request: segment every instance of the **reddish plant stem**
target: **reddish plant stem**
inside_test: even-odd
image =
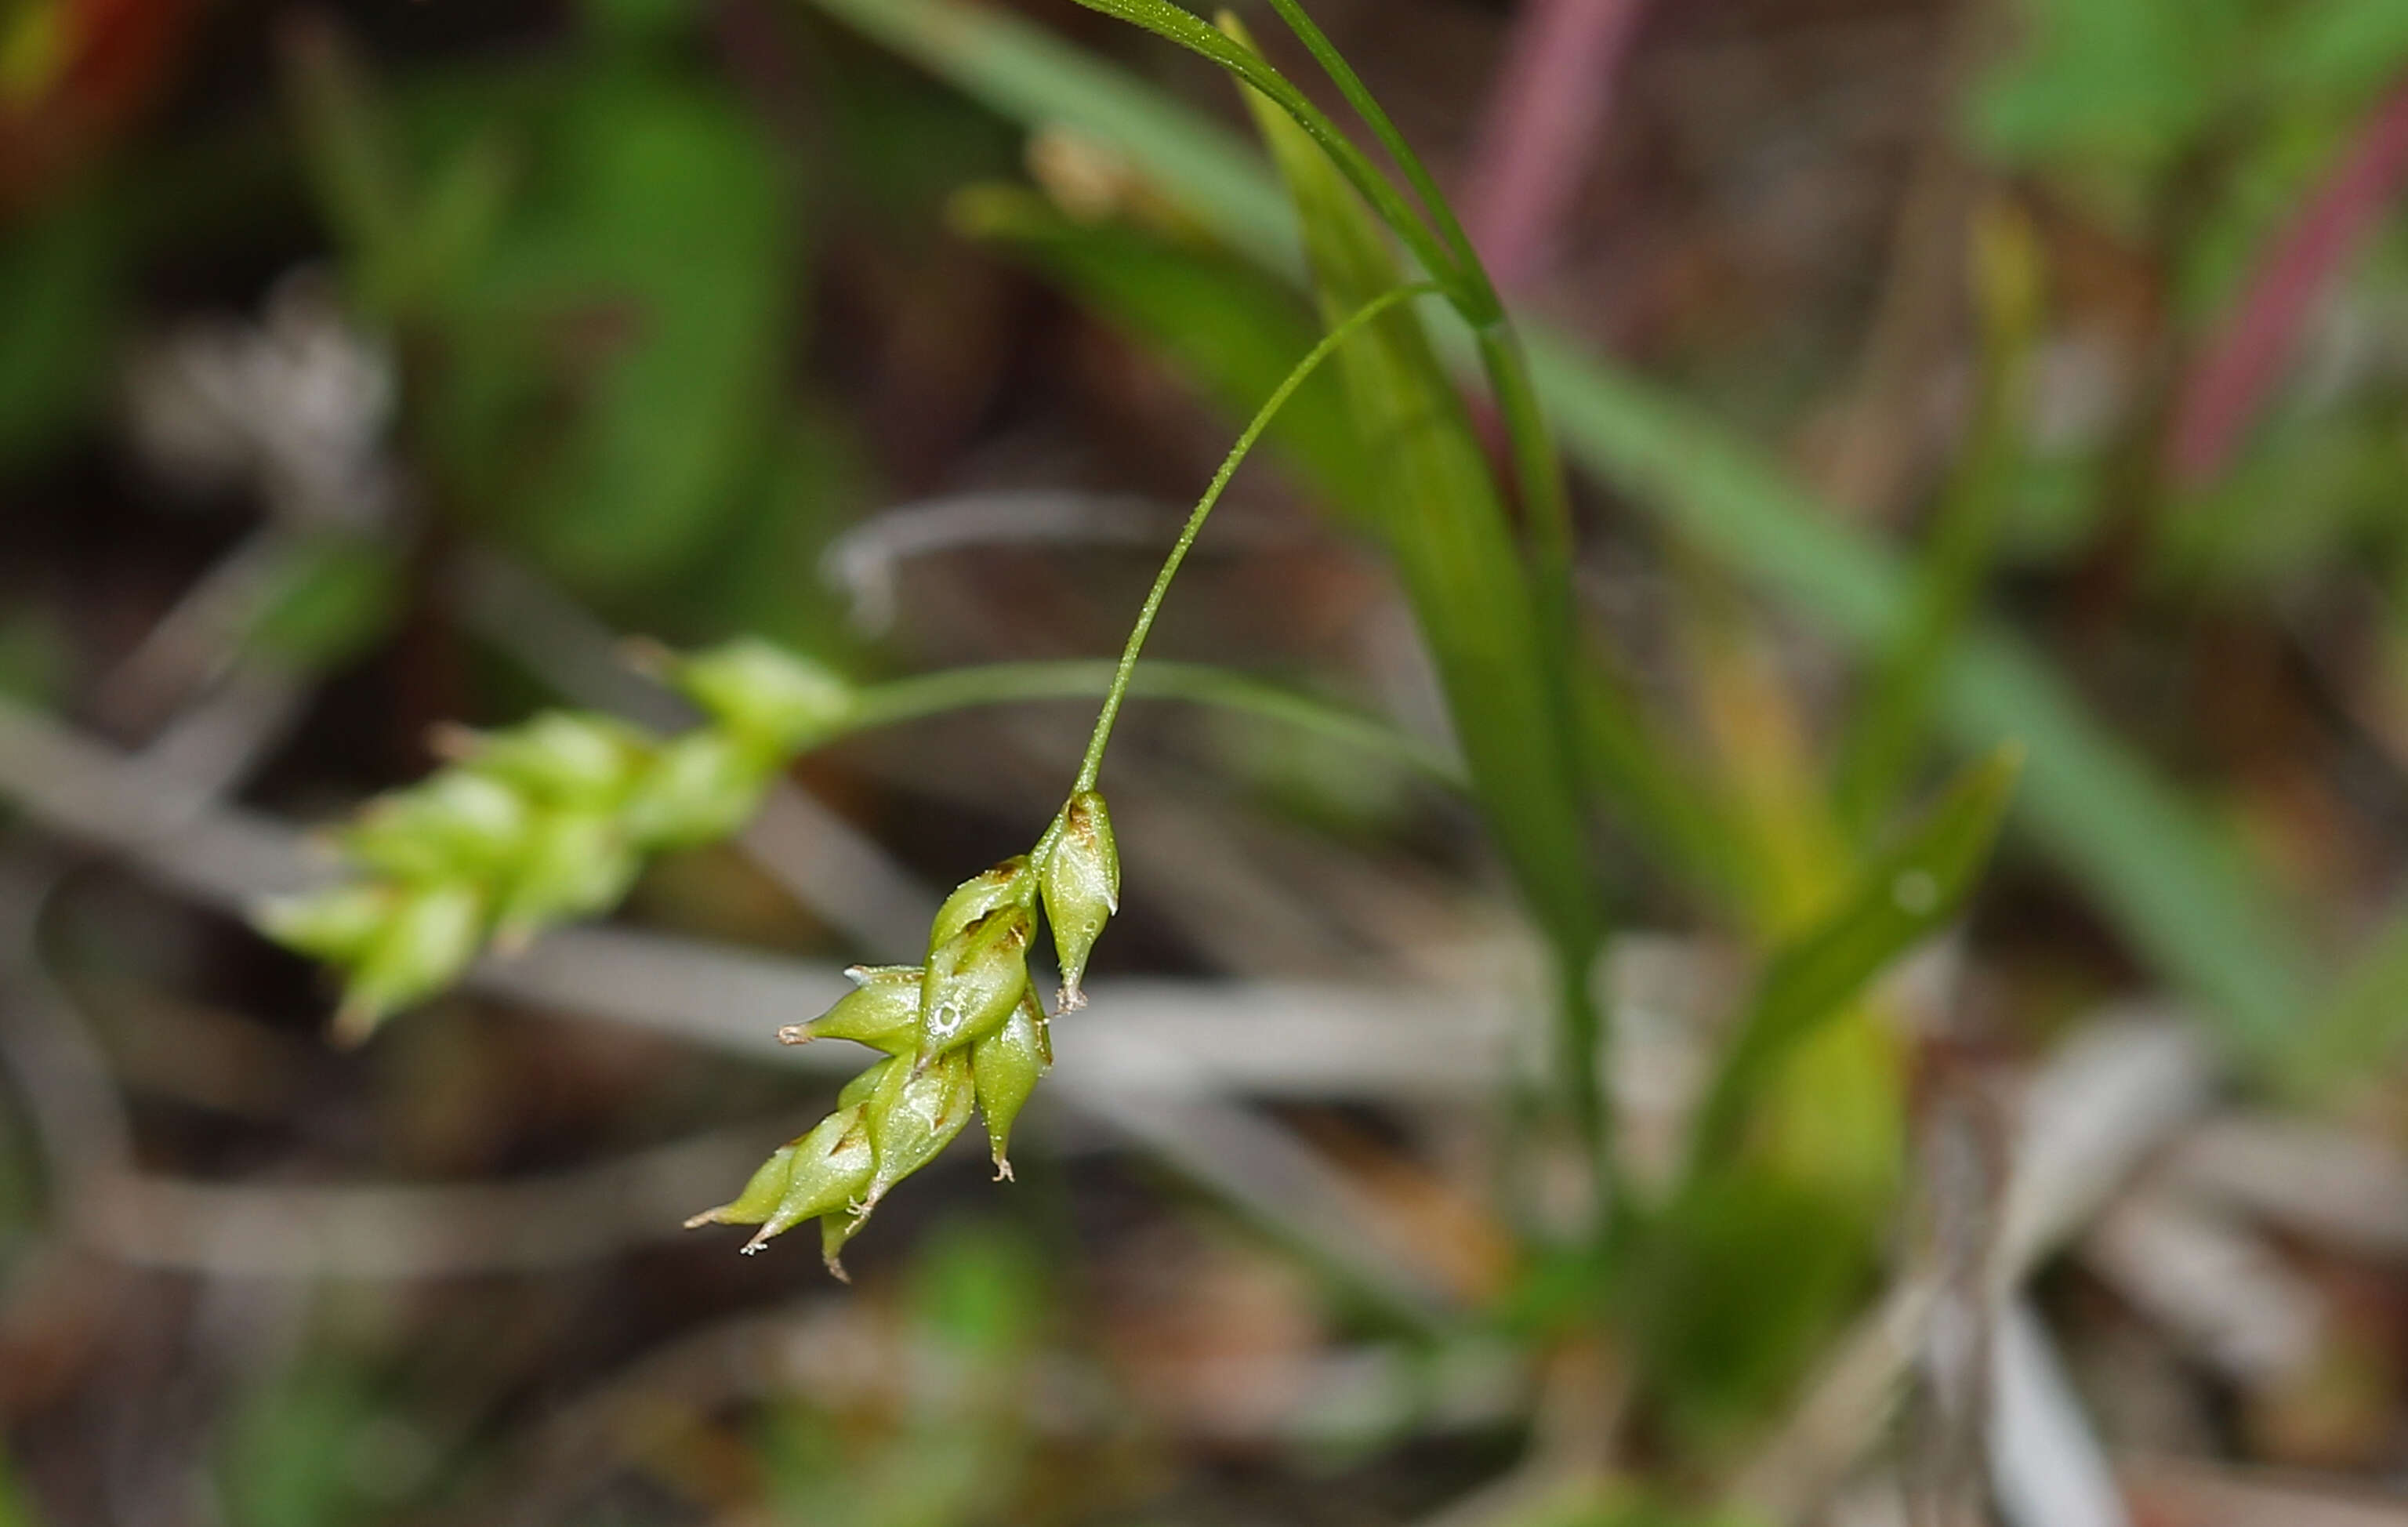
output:
[[[2231,316],[2207,346],[2183,388],[2164,446],[2163,465],[2174,485],[2190,490],[2209,486],[2220,477],[2280,372],[2312,310],[2373,228],[2383,209],[2408,181],[2408,76],[2379,103],[2339,164],[2271,245]]]
[[[1524,0],[1497,77],[1464,189],[1468,229],[1498,290],[1510,294],[1525,291],[1544,272],[1568,208],[1595,151],[1613,94],[1613,82],[1644,8],[1643,0]]]

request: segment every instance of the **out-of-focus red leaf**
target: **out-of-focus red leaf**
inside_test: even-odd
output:
[[[15,17],[0,40],[0,217],[16,213],[124,130],[158,94],[196,7],[195,0],[48,0]]]

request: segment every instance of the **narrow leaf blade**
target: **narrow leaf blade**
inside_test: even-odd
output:
[[[1574,753],[1545,679],[1549,670],[1529,583],[1470,418],[1413,311],[1398,309],[1365,331],[1338,356],[1383,510],[1371,526],[1395,563],[1440,675],[1476,792],[1537,915],[1567,955],[1578,959],[1596,947],[1599,919],[1584,848],[1586,838],[1578,791],[1565,765]],[[1314,141],[1273,106],[1250,95],[1258,124],[1297,204],[1326,319],[1333,322],[1399,282],[1385,235]]]
[[[2010,745],[1968,770],[1906,838],[1866,866],[1852,890],[1830,913],[1771,958],[1699,1116],[1696,1159],[1703,1164],[1718,1160],[1735,1144],[1753,1093],[1779,1060],[1832,1016],[1894,959],[1956,918],[1966,903],[1989,855],[2022,767],[2021,751]]]

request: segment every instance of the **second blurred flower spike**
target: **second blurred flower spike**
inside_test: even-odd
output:
[[[338,1044],[363,1043],[387,1016],[440,990],[454,982],[475,958],[480,940],[485,909],[482,897],[473,886],[439,884],[403,891],[394,898],[389,916],[361,952],[332,1026],[332,1036]]]
[[[855,702],[853,689],[844,680],[824,666],[757,639],[745,638],[675,663],[670,676],[681,691],[724,727],[778,752],[791,751],[841,723]]]

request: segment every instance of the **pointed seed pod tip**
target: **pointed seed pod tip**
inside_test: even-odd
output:
[[[1120,869],[1110,814],[1102,797],[1092,790],[1073,795],[1059,817],[1039,875],[1046,915],[1051,925],[1063,980],[1061,1005],[1066,1012],[1083,1006],[1082,978],[1093,946],[1118,903]]]

